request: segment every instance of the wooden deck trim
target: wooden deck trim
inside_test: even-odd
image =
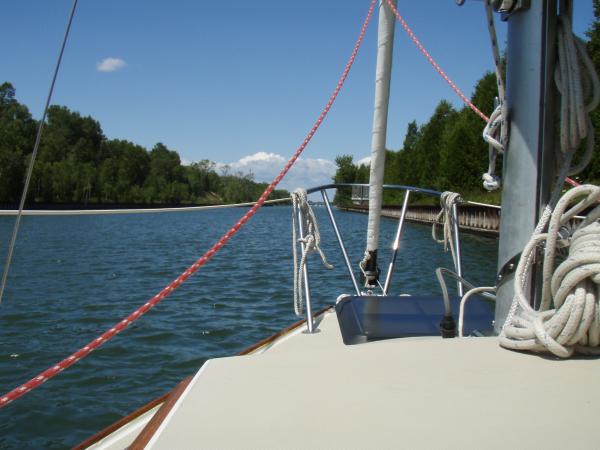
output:
[[[128,450],[141,450],[145,448],[157,430],[179,399],[194,377],[190,376],[182,380],[170,394],[164,403],[128,448]]]
[[[247,355],[264,346],[275,341],[280,337],[298,328],[307,322],[305,318],[294,323],[280,331],[246,348],[237,354],[238,356]],[[332,309],[332,306],[328,306],[321,309],[313,314],[313,318],[317,318],[319,316]]]
[[[76,446],[71,450],[83,450],[100,441],[117,430],[158,405],[164,403],[161,407],[129,448],[131,449],[142,448],[146,445],[160,424],[174,405],[192,379],[192,375],[183,380],[172,390],[164,394],[160,397],[148,403],[137,410],[126,416],[87,439]],[[269,344],[306,323],[306,319],[302,319],[268,337],[261,340],[237,353],[238,356],[247,355],[264,346]],[[316,318],[333,308],[331,306],[327,306],[314,313],[312,318]],[[154,423],[152,431],[148,436],[146,442],[142,445],[138,442],[142,436],[148,433],[150,425]],[[166,412],[159,416],[167,404],[167,400],[172,401]]]
[[[72,450],[83,450],[98,442],[114,432],[165,401],[173,391],[172,390],[153,400],[143,406],[100,431],[84,441],[75,446]]]

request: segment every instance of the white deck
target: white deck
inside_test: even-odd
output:
[[[297,333],[262,354],[209,360],[197,375],[147,447],[159,449],[190,448],[278,448],[598,448],[600,444],[600,388],[600,360],[577,360],[559,361],[534,355],[511,352],[500,348],[495,338],[442,339],[438,338],[407,338],[347,346],[342,343],[335,313],[327,313],[316,335]]]

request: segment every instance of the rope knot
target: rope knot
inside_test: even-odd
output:
[[[499,189],[501,185],[501,181],[500,177],[492,173],[488,172],[487,172],[482,175],[483,183],[483,187],[488,191],[495,191]]]
[[[292,231],[294,270],[294,309],[297,316],[303,314],[304,303],[302,295],[303,283],[303,278],[302,273],[306,265],[307,256],[311,253],[316,252],[320,255],[323,265],[328,269],[334,268],[327,260],[325,255],[320,246],[321,242],[321,238],[315,214],[308,201],[306,189],[297,189],[291,195],[293,208],[292,211]],[[299,265],[297,254],[297,243],[304,244],[304,250]],[[296,231],[301,229],[304,237],[298,239]],[[300,215],[303,219],[300,223]]]
[[[435,242],[444,244],[444,251],[446,251],[450,248],[455,264],[456,262],[456,258],[452,235],[452,229],[454,221],[453,206],[461,200],[460,194],[449,191],[442,192],[440,199],[440,203],[441,209],[432,226],[432,237]],[[437,226],[440,221],[443,225],[443,235],[442,239],[438,239],[437,234]]]

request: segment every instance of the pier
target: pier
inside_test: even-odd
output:
[[[500,208],[490,206],[460,205],[458,209],[459,217],[459,226],[461,230],[487,234],[497,236],[499,232],[500,218]],[[418,223],[433,224],[435,221],[440,211],[440,206],[415,205],[408,207],[406,214],[405,220]],[[394,218],[399,218],[401,208],[399,207],[383,207],[381,215],[385,217]],[[341,210],[364,213],[369,211],[364,207],[340,207]]]

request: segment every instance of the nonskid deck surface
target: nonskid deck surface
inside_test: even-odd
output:
[[[600,436],[597,418],[600,412],[600,391],[596,388],[600,375],[600,360],[578,359],[563,361],[500,349],[496,338],[441,339],[437,338],[405,338],[348,346],[343,344],[334,313],[328,313],[319,325],[320,333],[309,335],[298,332],[262,354],[209,360],[197,375],[150,442],[148,448],[164,449],[183,448],[414,448],[597,448]]]

